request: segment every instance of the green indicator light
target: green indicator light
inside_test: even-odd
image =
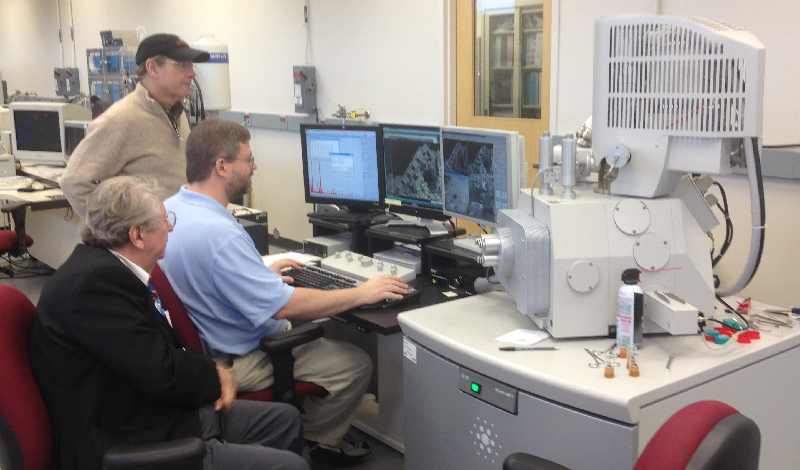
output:
[[[470,388],[473,393],[480,394],[481,392],[481,385],[477,383],[472,382],[470,385]]]

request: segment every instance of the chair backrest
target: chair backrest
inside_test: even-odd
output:
[[[183,303],[173,289],[168,279],[165,274],[157,264],[151,273],[150,282],[154,285],[163,306],[168,312],[172,325],[183,345],[193,352],[203,353],[203,347],[198,330],[192,321]]]
[[[634,470],[673,470],[689,468],[707,470],[718,470],[735,468],[739,470],[754,470],[758,468],[761,438],[758,426],[750,419],[738,413],[737,409],[718,401],[701,401],[689,405],[678,411],[663,424],[653,436],[638,459]]]
[[[50,421],[46,411],[45,405],[32,372],[29,359],[29,332],[36,310],[26,296],[15,288],[7,285],[0,285],[0,382],[2,389],[0,396],[0,415],[4,419],[15,436],[21,451],[25,470],[46,470],[50,468],[52,443]]]

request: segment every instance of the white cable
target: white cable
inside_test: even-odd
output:
[[[60,50],[60,62],[62,69],[64,66],[64,54],[63,39],[62,20],[60,0],[56,0],[57,5],[58,25],[59,44]]]
[[[763,200],[763,181],[761,181],[760,164],[760,158],[757,162],[755,155],[755,139],[747,138],[744,144],[751,199],[751,238],[749,255],[743,271],[733,286],[726,288],[720,287],[715,294],[724,297],[734,295],[746,287],[755,274],[762,254],[765,228],[765,210],[762,206]]]
[[[75,37],[74,21],[73,4],[72,0],[69,0],[70,14],[70,33],[72,42],[73,52],[73,67],[77,69],[77,57]]]

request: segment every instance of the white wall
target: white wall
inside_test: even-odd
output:
[[[797,46],[800,41],[800,30],[797,25],[797,19],[800,15],[800,3],[796,0],[773,0],[757,3],[750,0],[662,0],[664,13],[685,16],[703,16],[737,26],[752,32],[764,45],[766,49],[765,90],[764,107],[764,143],[768,145],[791,144],[800,143],[800,120],[797,115],[800,110],[800,89],[797,85],[797,78],[800,74],[800,61],[797,56]]]
[[[375,120],[442,125],[444,117],[444,2],[424,0],[373,0],[366,2],[351,0],[312,0],[311,5],[311,63],[317,67],[319,105],[323,116],[331,115],[338,104],[369,109]],[[203,34],[212,33],[229,46],[232,109],[237,111],[293,113],[291,66],[306,63],[306,30],[303,20],[303,2],[298,0],[231,0],[224,3],[214,0],[177,1],[73,0],[76,35],[77,64],[81,71],[83,90],[87,88],[85,49],[99,47],[99,31],[107,29],[133,29],[143,25],[148,33],[173,32],[190,42]],[[254,206],[268,210],[270,229],[277,227],[283,236],[301,240],[311,234],[305,214],[311,208],[304,203],[298,134],[255,130],[253,143],[258,169],[254,179]],[[41,53],[56,50],[55,32],[49,40],[35,30],[55,30],[56,1],[1,0],[0,20],[5,26],[0,33],[0,50],[5,50],[5,36],[16,38],[16,55],[9,57],[0,52],[0,69],[11,84],[46,95],[53,95],[51,72],[58,59]],[[62,16],[69,21],[68,1],[62,0]],[[67,43],[66,62],[72,63],[72,45]],[[36,57],[36,62],[24,62],[23,56]]]
[[[554,70],[559,76],[553,83],[557,105],[551,120],[553,129],[558,133],[573,132],[591,114],[592,100],[592,73],[594,20],[601,16],[635,13],[656,14],[660,7],[662,14],[682,16],[703,16],[738,26],[754,33],[767,48],[764,112],[764,143],[768,145],[800,143],[800,121],[797,117],[800,106],[800,87],[796,86],[796,78],[800,73],[800,62],[797,58],[796,45],[800,40],[800,32],[795,21],[800,15],[800,2],[793,0],[772,0],[758,9],[751,0],[610,0],[599,2],[591,2],[583,0],[554,0],[554,19],[560,27],[554,47]]]
[[[575,0],[553,0],[553,28],[551,86],[551,133],[561,134],[575,132],[592,112],[594,37],[594,23],[597,18],[604,16],[626,14],[655,14],[657,10],[657,0],[609,0],[597,1]]]
[[[8,92],[12,94],[15,90],[32,91],[49,96],[53,95],[54,84],[52,76],[52,69],[60,64],[60,55],[58,46],[57,25],[58,17],[53,0],[0,0],[0,72],[8,84]]]
[[[800,262],[800,254],[797,248],[800,229],[800,219],[797,215],[800,201],[800,185],[794,180],[769,179],[765,185],[766,229],[765,247],[761,263],[754,279],[742,294],[775,304],[787,306],[800,304],[800,277],[797,273],[797,267]],[[743,176],[732,176],[719,179],[728,194],[734,226],[734,240],[729,250],[718,266],[718,271],[723,285],[731,285],[738,277],[742,270],[749,250],[751,230],[750,202],[747,178]],[[719,246],[724,238],[724,225],[713,231]]]

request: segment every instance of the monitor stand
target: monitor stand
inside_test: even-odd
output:
[[[412,226],[421,227],[427,229],[430,236],[437,236],[446,235],[451,232],[445,222],[435,220],[397,214],[400,218],[398,219],[387,221],[387,227],[398,226]]]
[[[362,225],[370,225],[383,222],[380,217],[385,215],[385,211],[378,209],[362,210],[340,209],[334,209],[329,206],[324,209],[308,214],[309,217],[335,222],[356,223]]]

